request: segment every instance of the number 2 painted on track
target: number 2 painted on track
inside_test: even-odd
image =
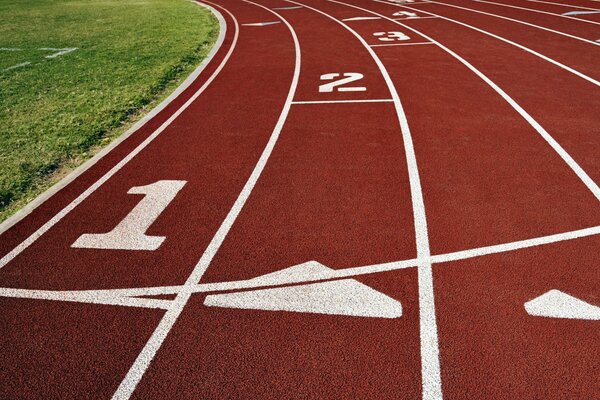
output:
[[[366,87],[355,87],[341,86],[363,79],[364,75],[360,73],[352,72],[346,72],[348,73],[343,73],[343,77],[334,81],[320,85],[319,90],[320,93],[329,93],[334,91],[334,89],[340,92],[348,92],[367,91]],[[340,73],[330,73],[321,75],[320,80],[333,80],[340,77]]]
[[[145,186],[132,187],[127,194],[144,194],[145,196],[114,229],[107,233],[94,234],[90,233],[81,235],[72,245],[72,247],[79,248],[132,250],[157,250],[166,238],[162,236],[151,236],[144,234],[148,229],[170,203],[187,182],[175,180],[162,180]]]

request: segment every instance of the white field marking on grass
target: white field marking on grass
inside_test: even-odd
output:
[[[389,102],[393,102],[393,99],[365,99],[361,100],[359,99],[357,100],[326,100],[304,101],[293,101],[292,104],[329,104],[350,103],[374,103]]]
[[[31,62],[23,62],[4,69],[3,71],[8,71],[16,69],[27,66],[31,64]]]
[[[425,209],[417,162],[408,121],[399,96],[386,68],[375,52],[369,45],[365,39],[345,23],[322,11],[292,0],[285,0],[291,3],[302,5],[334,21],[339,24],[355,36],[362,44],[377,65],[393,98],[403,141],[408,171],[414,220],[414,226],[416,238],[417,258],[426,259],[430,258],[430,252]],[[434,300],[432,268],[430,263],[425,262],[418,265],[418,282],[419,300],[422,378],[423,398],[427,400],[440,399],[442,395],[442,390],[437,329]]]
[[[525,0],[525,1],[537,3],[548,4],[552,5],[565,7],[570,8],[574,8],[588,10],[597,10],[596,8],[592,8],[562,3],[551,2],[547,1],[535,0]]]
[[[432,3],[449,7],[456,8],[471,12],[506,20],[538,29],[580,41],[597,46],[598,44],[591,40],[546,27],[520,20],[483,11],[479,10],[455,5],[436,1],[432,1]],[[567,16],[547,12],[543,12],[538,10],[525,8],[504,4],[483,0],[473,0],[474,2],[485,3],[505,7],[520,9],[538,13],[547,14],[562,18],[570,18]],[[577,19],[574,20],[583,21]]]
[[[528,8],[511,5],[494,2],[489,1],[477,0],[472,0],[477,2],[486,3],[506,7],[528,11],[536,13],[549,15],[564,18],[570,19],[575,21],[589,23],[597,25],[600,25],[600,23],[598,22],[583,19],[572,17],[568,15],[563,14],[559,14],[546,11]],[[536,27],[541,29],[553,31],[555,33],[563,34],[563,35],[575,38],[579,40],[585,41],[587,40],[582,38],[552,30],[547,28],[539,27],[535,25],[520,21],[522,23]],[[506,19],[513,20],[506,17],[497,16],[500,18],[504,18]]]
[[[426,39],[434,43],[468,68],[487,84],[507,102],[520,116],[526,120],[555,151],[579,178],[600,202],[600,188],[569,154],[541,125],[501,88],[489,78],[466,60],[456,53],[427,35],[410,26],[394,20],[372,11],[367,10],[359,7],[347,4],[347,6],[355,8],[378,15],[390,21],[414,32],[422,36]],[[391,3],[381,0],[372,0],[372,1],[387,4]],[[411,8],[406,6],[398,6],[402,7]],[[329,1],[338,2],[333,0],[327,0]],[[457,21],[449,20],[457,23]],[[440,17],[446,19],[446,17]]]
[[[394,43],[382,44],[378,44],[370,45],[370,47],[377,47],[396,46],[406,46],[419,45],[423,45],[434,44],[431,42],[414,42],[412,43]]]
[[[75,169],[62,179],[37,197],[10,217],[0,223],[0,235],[6,231],[28,215],[47,200],[90,168],[125,140],[141,128],[163,110],[192,84],[204,70],[214,57],[223,44],[225,36],[225,22],[221,14],[213,8],[204,4],[193,0],[189,0],[198,6],[206,8],[217,18],[220,27],[218,36],[214,45],[202,62],[192,72],[173,92],[124,133],[110,143],[106,146],[94,156]]]
[[[193,293],[206,293],[298,284],[357,277],[357,276],[388,272],[416,267],[425,262],[436,264],[445,263],[509,252],[593,236],[600,235],[600,225],[592,227],[512,242],[464,250],[432,256],[425,260],[412,259],[392,262],[325,271],[305,275],[299,274],[292,276],[265,279],[265,276],[258,277],[245,280],[210,283],[199,283],[186,288]],[[40,298],[59,301],[96,302],[87,299],[100,299],[100,300],[120,298],[135,298],[141,296],[176,295],[184,289],[184,285],[150,287],[89,290],[56,291],[28,289],[0,288],[0,297],[29,298],[33,299]],[[130,306],[134,304],[125,304]]]
[[[167,120],[132,151],[99,179],[53,217],[12,250],[0,259],[0,269],[6,265],[38,239],[113,176],[146,147],[158,136],[197,99],[212,82],[220,72],[229,58],[233,49],[233,45],[213,73],[197,91]],[[195,80],[200,73],[216,53],[218,49],[213,49],[205,61],[180,87],[181,91],[177,90],[155,109],[156,113],[151,113],[115,142],[76,170],[59,183],[56,190],[51,189],[34,200],[34,205],[21,214],[17,214],[0,225],[0,233],[2,233],[20,220],[54,194],[76,178],[96,163],[119,144],[161,111]],[[212,7],[204,5],[219,19],[221,27],[218,42],[214,45],[220,47],[223,42],[226,29],[222,15]]]
[[[45,58],[50,59],[52,59],[69,53],[74,51],[78,49],[79,48],[73,47],[75,48],[40,48],[37,50],[46,51],[54,51],[55,53],[45,56]]]
[[[413,8],[409,6],[392,3],[388,1],[378,0],[372,0],[372,1],[399,7],[407,8],[416,11],[426,13],[457,24],[476,31],[499,40],[514,46],[538,57],[563,69],[599,87],[600,87],[600,82],[553,59],[524,46],[507,39],[481,29],[456,20],[430,12],[419,9]],[[391,21],[395,20],[385,17]],[[438,3],[445,5],[444,3]]]
[[[0,48],[0,51],[14,52],[18,51],[22,51],[22,49],[18,48]]]
[[[292,26],[278,13],[264,6],[250,1],[244,0],[245,2],[267,10],[276,16],[287,26],[293,39],[295,51],[295,61],[294,72],[287,97],[279,118],[269,139],[255,167],[232,207],[198,262],[181,290],[173,301],[157,327],[120,384],[113,396],[113,400],[129,399],[151,362],[172,328],[193,293],[190,289],[199,282],[220,247],[245,204],[264,169],[278,139],[290,109],[293,98],[298,84],[301,61],[300,48],[297,36]],[[236,22],[236,41],[239,30],[236,19],[226,10]]]

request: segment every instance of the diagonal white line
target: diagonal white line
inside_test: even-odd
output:
[[[600,25],[600,22],[593,21],[560,14],[550,12],[536,9],[534,9],[499,3],[493,3],[489,2],[489,3],[501,6],[524,10],[542,14],[550,15],[563,18],[569,19],[580,22],[588,23],[596,25]],[[539,3],[544,3],[560,5],[562,4],[543,2]],[[570,7],[579,8],[579,7],[570,6]],[[587,10],[596,10],[590,8]],[[479,0],[472,0],[477,1]],[[526,0],[531,1],[533,0]]]
[[[536,0],[525,0],[525,1],[538,3],[547,4],[565,7],[572,8],[582,9],[587,10],[598,10],[595,8],[585,7],[573,5],[572,4],[560,3],[546,1]]]

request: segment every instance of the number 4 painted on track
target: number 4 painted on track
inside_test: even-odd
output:
[[[162,180],[145,186],[133,187],[126,193],[131,194],[144,194],[145,196],[113,230],[107,233],[95,234],[90,233],[81,235],[72,245],[72,247],[79,248],[132,250],[157,250],[166,238],[162,236],[149,236],[145,234],[147,230],[174,198],[186,183],[186,181],[170,180]]]
[[[319,90],[320,93],[326,93],[333,92],[335,88],[338,92],[348,92],[367,91],[366,87],[344,87],[342,86],[362,79],[364,76],[363,74],[354,72],[343,73],[343,78],[335,80],[335,81],[320,85]],[[321,75],[320,80],[333,80],[340,77],[340,73],[330,73]]]

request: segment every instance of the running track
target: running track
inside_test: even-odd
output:
[[[221,34],[210,57],[172,98],[124,138],[0,228],[0,398],[147,399],[181,398],[328,399],[600,399],[600,159],[600,13],[599,1],[475,0],[412,1],[400,4],[384,0],[221,0],[203,3],[220,18]]]

